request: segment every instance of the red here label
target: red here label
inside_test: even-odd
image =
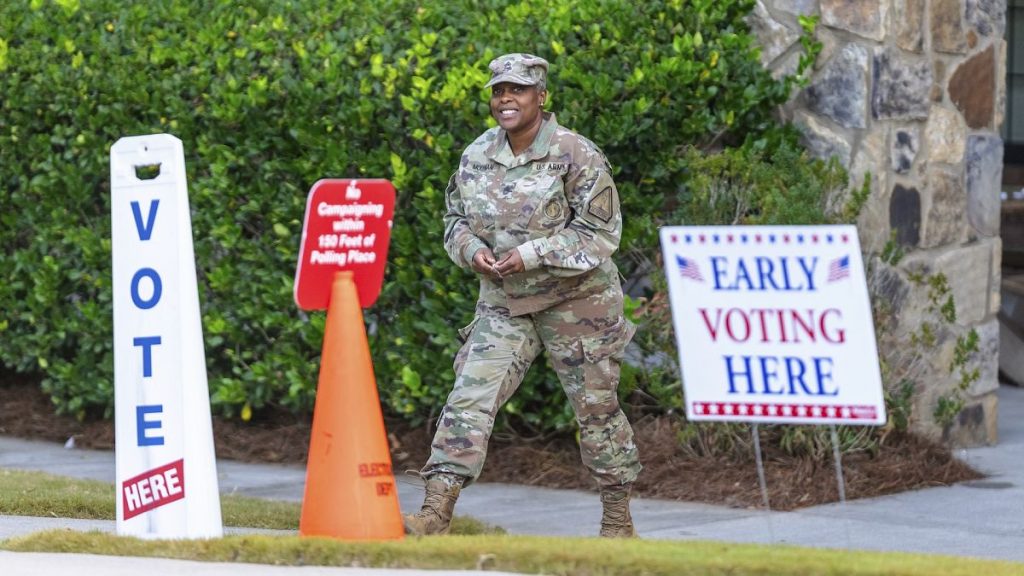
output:
[[[295,301],[300,308],[306,310],[327,309],[334,275],[337,271],[352,271],[361,307],[366,308],[372,305],[378,297],[382,284],[393,219],[395,200],[395,189],[389,181],[382,179],[353,180],[345,179],[323,179],[314,184],[308,195],[294,289]]]
[[[185,495],[185,481],[183,459],[179,460],[141,474],[122,482],[121,492],[124,521],[172,502],[184,499]]]

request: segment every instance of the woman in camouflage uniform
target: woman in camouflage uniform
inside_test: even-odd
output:
[[[600,486],[603,509],[601,536],[635,536],[629,509],[630,489],[641,469],[631,427],[616,401],[621,356],[635,328],[623,315],[623,298],[617,269],[610,257],[619,245],[622,223],[617,192],[605,155],[589,140],[558,125],[554,115],[545,112],[547,61],[528,54],[507,54],[490,62],[491,113],[499,125],[486,131],[466,149],[446,191],[445,248],[455,263],[478,274],[481,287],[474,321],[459,332],[465,342],[455,359],[456,381],[439,420],[430,458],[420,473],[426,481],[426,499],[420,512],[404,517],[407,532],[417,534],[447,533],[460,489],[480,476],[495,415],[517,388],[529,366],[542,350],[546,350],[579,422],[582,460]]]

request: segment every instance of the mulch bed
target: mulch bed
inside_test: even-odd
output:
[[[636,496],[701,502],[739,507],[762,507],[762,498],[753,457],[698,457],[687,453],[678,445],[679,417],[649,415],[633,422],[644,468],[636,485]],[[842,456],[847,499],[863,498],[976,479],[982,476],[951,455],[948,449],[912,435],[891,434],[878,454],[856,453]],[[581,465],[577,446],[573,437],[526,438],[501,433],[494,435],[481,481],[514,483],[559,488],[594,489],[594,483]],[[55,415],[52,404],[35,383],[7,373],[0,373],[0,435],[63,442],[72,437],[79,448],[108,449],[115,447],[113,421],[79,421],[72,417]],[[249,423],[215,417],[213,424],[217,457],[249,462],[304,464],[310,435],[310,418],[288,414],[258,415]],[[791,456],[765,445],[765,469],[771,507],[776,510],[790,510],[839,500],[833,461]],[[430,431],[425,428],[412,428],[398,420],[387,422],[394,470],[419,469],[429,453]]]

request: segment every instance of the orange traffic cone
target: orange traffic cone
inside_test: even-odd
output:
[[[328,309],[310,443],[305,490],[299,529],[300,535],[365,540],[400,539],[404,536],[400,510],[370,353],[356,288],[351,271],[335,273]]]

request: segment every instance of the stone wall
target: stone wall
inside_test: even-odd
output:
[[[794,71],[798,59],[799,15],[819,15],[816,34],[823,47],[809,85],[782,110],[782,116],[802,127],[808,148],[817,156],[837,156],[850,171],[855,186],[871,175],[871,195],[858,223],[862,245],[867,252],[880,253],[892,234],[906,253],[895,269],[868,279],[899,308],[884,330],[886,340],[896,343],[895,350],[882,347],[884,356],[914,362],[913,429],[963,446],[996,442],[996,405],[1000,263],[999,212],[1003,146],[998,134],[1005,105],[1005,0],[759,0],[749,22],[761,40],[763,62],[778,74]],[[939,427],[932,416],[939,397],[953,392],[959,378],[949,370],[955,339],[974,328],[980,337],[980,350],[969,362],[981,375],[964,395],[968,404],[951,427]],[[958,316],[954,325],[940,323],[936,345],[918,355],[911,350],[910,337],[932,313],[927,310],[928,290],[910,279],[917,272],[945,274],[955,298]]]

